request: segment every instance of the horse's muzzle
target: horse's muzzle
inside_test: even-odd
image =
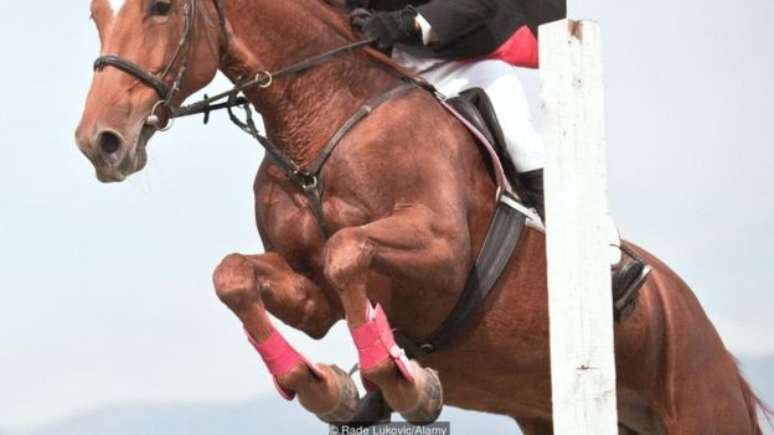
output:
[[[150,135],[148,131],[143,130],[137,139],[136,143],[129,143],[121,133],[111,129],[101,129],[90,138],[78,138],[78,146],[95,167],[96,175],[99,181],[107,183],[124,181],[130,175],[142,169],[147,161],[147,155],[145,149],[145,145]]]

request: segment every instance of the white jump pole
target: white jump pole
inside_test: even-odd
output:
[[[608,252],[604,99],[599,25],[595,22],[565,20],[540,26],[541,73],[544,104],[544,136],[547,154],[545,176],[552,394],[554,431],[559,435],[617,435],[616,387],[610,266]]]

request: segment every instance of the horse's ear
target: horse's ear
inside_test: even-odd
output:
[[[110,3],[108,0],[92,0],[91,7],[91,16],[97,27],[101,42],[104,43],[105,35],[114,15],[114,12]]]

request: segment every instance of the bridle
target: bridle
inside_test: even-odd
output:
[[[177,109],[172,107],[173,98],[180,89],[190,61],[191,44],[197,11],[197,0],[187,0],[185,4],[185,26],[179,42],[173,55],[161,73],[151,73],[135,63],[119,56],[110,54],[98,57],[93,64],[94,71],[101,71],[107,66],[112,66],[135,78],[155,90],[160,98],[153,106],[146,119],[145,124],[164,132],[170,128],[175,118],[204,113],[207,122],[210,112],[249,104],[246,98],[237,96],[242,92],[253,87],[268,88],[275,79],[298,74],[338,56],[371,45],[372,39],[363,40],[337,48],[294,64],[275,72],[264,71],[259,73],[253,78],[238,84],[229,90],[209,98],[205,95],[204,100]],[[228,34],[226,30],[225,14],[220,0],[211,0],[217,13],[220,30],[220,39],[221,57],[228,51]],[[182,59],[184,59],[177,72],[174,80],[170,86],[163,80]],[[161,127],[157,110],[161,107],[167,110],[168,116],[167,125]],[[223,103],[215,104],[218,100],[228,100]],[[335,6],[328,0],[323,0],[330,5]]]
[[[253,87],[268,88],[275,79],[298,74],[338,56],[367,46],[373,43],[372,39],[361,40],[306,59],[275,72],[264,71],[224,92],[212,97],[205,96],[204,100],[177,109],[172,107],[173,98],[180,89],[190,61],[191,45],[196,17],[198,0],[187,0],[185,4],[185,23],[182,35],[174,53],[161,73],[152,73],[133,62],[119,56],[110,54],[99,56],[93,64],[94,71],[101,71],[107,66],[112,66],[135,78],[155,90],[160,98],[153,106],[146,119],[145,124],[162,131],[169,130],[175,118],[204,113],[206,124],[212,111],[230,108],[236,106],[246,107],[249,103],[246,98],[237,96],[242,92]],[[221,57],[228,51],[228,34],[226,30],[225,14],[220,0],[211,0],[217,13],[220,30],[220,39]],[[171,85],[167,84],[164,79],[182,59],[183,60]],[[167,110],[168,122],[164,127],[160,126],[160,118],[156,112],[161,107]],[[219,104],[214,104],[219,100],[228,100]],[[335,6],[328,0],[323,0],[330,5]]]
[[[135,78],[141,82],[155,90],[160,98],[153,106],[146,120],[146,124],[162,131],[169,129],[171,125],[172,116],[169,116],[169,120],[165,126],[160,126],[160,118],[156,112],[162,106],[170,115],[174,112],[172,105],[173,99],[179,91],[189,64],[193,34],[193,30],[197,12],[197,0],[186,0],[184,7],[185,21],[183,33],[173,55],[160,73],[151,73],[135,63],[119,56],[110,54],[101,56],[96,59],[93,66],[95,71],[101,71],[107,66],[112,66]],[[172,84],[168,85],[164,80],[172,71],[178,63],[180,64]],[[223,22],[222,11],[218,0],[213,0],[220,16],[221,26]]]

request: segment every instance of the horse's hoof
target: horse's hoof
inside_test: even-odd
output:
[[[421,379],[417,379],[419,386],[419,398],[416,407],[411,410],[401,412],[401,416],[408,422],[415,425],[425,425],[434,423],[439,417],[443,407],[443,390],[437,371],[425,367],[424,374]]]
[[[361,399],[357,414],[353,417],[347,426],[354,427],[367,427],[379,424],[388,424],[391,420],[392,410],[386,402],[381,391],[377,391],[369,392]]]
[[[333,406],[330,411],[316,414],[324,422],[331,424],[344,423],[351,421],[358,412],[360,401],[359,393],[355,383],[349,375],[337,366],[331,365],[330,372],[338,386],[339,396],[338,403]]]

